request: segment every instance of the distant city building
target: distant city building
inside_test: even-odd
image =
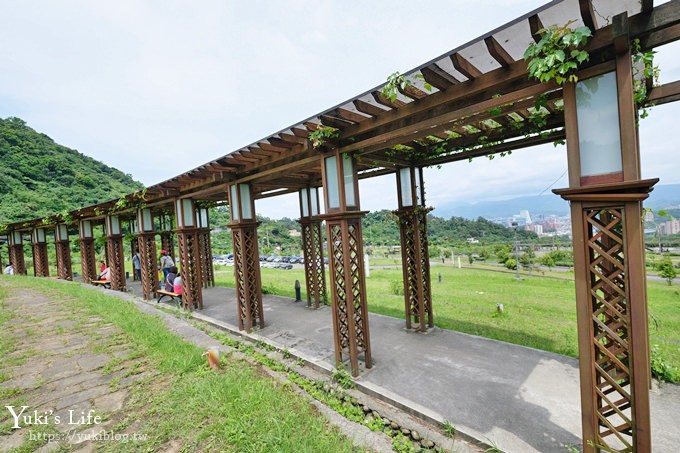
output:
[[[659,229],[661,233],[667,235],[676,234],[680,233],[680,220],[672,220],[659,224]]]
[[[520,210],[519,216],[524,219],[524,224],[528,225],[532,224],[532,220],[528,210]]]
[[[536,234],[540,236],[543,235],[543,226],[539,224],[534,224],[531,226],[531,230],[535,232]]]

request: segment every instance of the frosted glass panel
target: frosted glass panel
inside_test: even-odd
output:
[[[13,232],[13,245],[21,245],[23,241],[23,238],[21,233],[19,232]]]
[[[209,227],[208,216],[208,210],[204,208],[200,210],[200,225],[198,225],[202,228],[207,228]]]
[[[81,224],[81,237],[84,238],[89,238],[93,237],[92,230],[92,226],[90,221],[82,221]]]
[[[336,156],[325,158],[326,182],[326,189],[328,192],[328,209],[340,208],[339,188]]]
[[[151,215],[151,210],[149,209],[143,209],[142,212],[143,227],[142,230],[145,231],[152,231],[153,229],[153,223]]]
[[[402,168],[399,172],[401,191],[401,196],[402,206],[406,207],[408,206],[412,206],[412,200],[411,181],[410,168]]]
[[[315,216],[319,215],[318,194],[318,189],[316,188],[311,188],[310,190],[311,202],[311,216]]]
[[[581,176],[601,175],[622,172],[622,167],[618,107],[618,99],[615,73],[611,72],[603,75],[580,81],[576,85],[576,100],[578,124]]]
[[[195,225],[194,217],[193,206],[192,200],[188,199],[182,199],[182,203],[184,227],[194,227]]]
[[[68,236],[67,229],[66,225],[62,224],[61,224],[57,226],[58,240],[68,240]]]
[[[355,192],[352,159],[349,155],[343,154],[342,158],[343,160],[343,169],[344,183],[345,197],[347,206],[357,206]]]
[[[239,188],[241,196],[240,200],[242,216],[243,219],[252,219],[253,217],[252,212],[250,190],[250,186],[246,184],[239,184]]]
[[[231,216],[233,222],[239,220],[238,208],[237,185],[232,185],[230,188],[230,200]]]

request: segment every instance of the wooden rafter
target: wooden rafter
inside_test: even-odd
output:
[[[443,91],[453,85],[460,83],[456,78],[433,63],[430,65],[419,70],[422,74],[425,81],[442,91]]]
[[[452,55],[451,54],[450,58],[456,70],[462,74],[469,79],[474,79],[482,75],[483,73],[464,57],[458,53],[456,53]]]
[[[407,104],[399,99],[396,99],[393,101],[389,99],[385,96],[379,91],[375,91],[371,93],[371,94],[378,103],[385,106],[396,109]]]
[[[484,39],[487,49],[492,57],[503,67],[507,68],[516,61],[512,57],[498,41],[492,36],[488,36],[488,37]]]
[[[365,120],[370,117],[355,112],[340,108],[336,108],[333,112],[337,117],[349,121],[353,123],[358,123]]]
[[[538,31],[544,28],[544,27],[537,13],[528,18],[530,29],[531,34],[535,42],[538,43],[542,38]]]
[[[586,26],[592,31],[596,30],[595,21],[595,17],[593,8],[591,0],[579,0],[579,5],[581,17],[583,21],[585,26]]]
[[[414,100],[417,100],[427,96],[429,94],[412,85],[407,85],[403,87],[398,86],[398,91],[404,95]]]
[[[387,111],[389,111],[364,101],[358,99],[353,101],[353,103],[358,111],[365,114],[372,116],[377,116]]]
[[[291,130],[296,137],[299,137],[305,139],[309,137],[309,131],[305,129],[296,128],[292,128]]]
[[[340,118],[327,115],[320,115],[319,117],[324,125],[329,126],[340,129],[343,129],[355,123]]]
[[[290,149],[294,147],[296,143],[290,143],[289,141],[283,140],[280,138],[272,137],[268,139],[268,140],[270,144],[279,148]]]
[[[261,149],[266,151],[270,151],[276,154],[284,153],[285,152],[289,150],[289,148],[288,147],[284,147],[276,146],[272,144],[264,142],[258,142],[257,146]]]

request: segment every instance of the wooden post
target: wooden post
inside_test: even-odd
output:
[[[615,89],[609,94],[606,87],[612,81],[611,74],[602,74],[594,85],[580,80],[580,88],[573,84],[566,84],[563,92],[568,155],[570,188],[553,191],[571,202],[576,290],[582,411],[583,453],[593,453],[601,451],[646,453],[652,451],[651,443],[649,401],[649,346],[643,233],[642,228],[642,203],[658,179],[640,180],[640,166],[635,106],[633,100],[631,57],[627,32],[627,22],[625,14],[614,17],[613,30],[616,53]],[[603,126],[598,118],[605,123],[613,118],[605,108],[612,105],[618,112],[618,124]],[[594,134],[614,140],[592,148]],[[618,125],[619,137],[606,137]],[[578,102],[578,89],[585,102]],[[584,122],[579,124],[579,113],[584,115]]]
[[[49,277],[49,269],[47,247],[45,230],[41,228],[36,228],[33,230],[32,241],[34,272],[34,276],[39,277]]]
[[[153,298],[158,287],[158,275],[155,233],[140,233],[137,237],[137,241],[139,249],[140,259],[142,293],[144,300],[149,300]]]
[[[307,295],[307,306],[311,307],[313,302],[314,308],[319,308],[321,302],[326,302],[327,297],[327,293],[325,277],[325,269],[323,255],[321,227],[321,220],[315,219],[300,219],[302,234],[302,245],[304,254],[305,279]]]
[[[197,226],[196,215],[194,207],[194,201],[188,198],[175,200],[175,216],[177,229],[174,231],[177,236],[179,250],[180,272],[182,283],[182,299],[185,310],[191,311],[195,308],[199,309],[203,309],[202,295],[202,275],[201,255],[199,245],[199,238],[200,230]]]
[[[17,231],[12,231],[9,235],[9,259],[14,268],[15,275],[26,275],[27,271],[26,271],[23,241],[23,236],[21,232]]]
[[[124,254],[123,237],[118,216],[112,215],[105,218],[106,241],[107,259],[108,260],[106,264],[110,270],[111,286],[111,290],[126,291],[126,283],[124,261]]]

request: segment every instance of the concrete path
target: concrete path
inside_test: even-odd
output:
[[[372,314],[369,318],[374,367],[363,372],[358,382],[365,391],[374,393],[406,410],[432,420],[448,420],[460,431],[508,452],[566,452],[569,445],[581,446],[580,402],[577,360],[568,357],[524,347],[436,328],[426,335],[405,331],[403,320]],[[284,347],[318,365],[330,369],[334,362],[331,310],[326,306],[314,311],[305,307],[306,303],[276,296],[264,296],[265,328],[250,336]],[[680,385],[656,385],[651,396],[654,452],[675,452],[680,444],[680,433],[677,417],[680,412]],[[196,317],[238,332],[237,310],[234,289],[210,288],[204,291],[204,311],[194,313]],[[138,292],[138,286],[131,284],[132,292]]]

